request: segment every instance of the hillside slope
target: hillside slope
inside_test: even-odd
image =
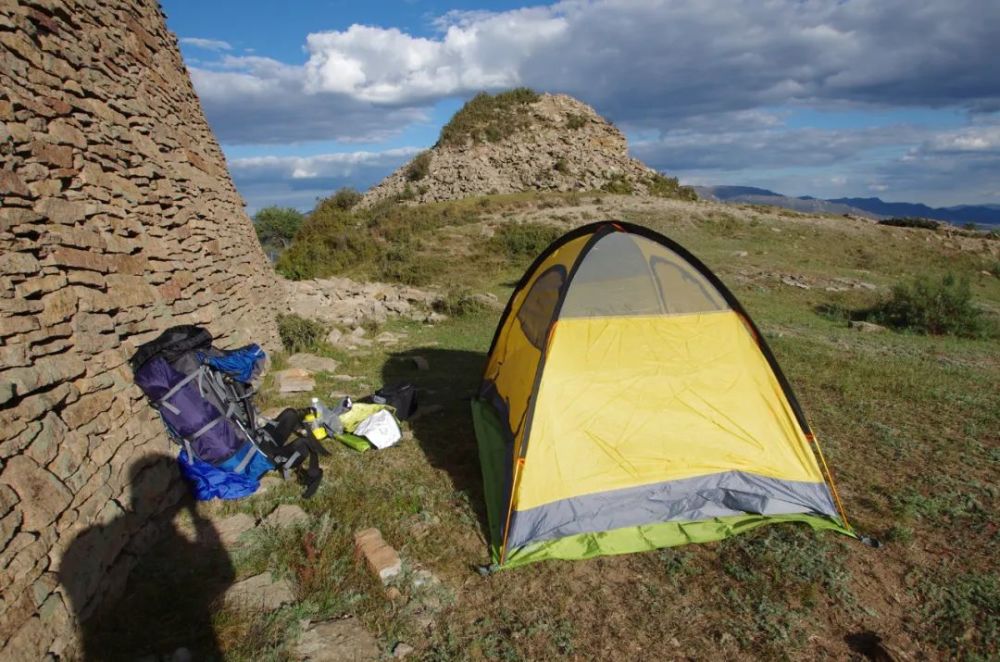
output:
[[[365,194],[362,207],[390,198],[423,202],[452,200],[470,196],[528,191],[581,191],[603,189],[621,193],[649,193],[674,197],[694,198],[693,192],[629,156],[625,136],[589,106],[567,95],[536,94],[529,90],[519,89],[493,96],[481,94],[466,104],[444,128],[437,144],[402,167]]]

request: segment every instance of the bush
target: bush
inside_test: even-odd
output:
[[[614,174],[601,188],[602,191],[614,194],[629,195],[634,193],[634,188],[631,182],[627,180],[623,174]]]
[[[432,158],[432,154],[428,149],[418,154],[406,167],[405,174],[407,181],[412,182],[422,180],[428,176]]]
[[[588,120],[585,115],[572,113],[568,115],[566,127],[571,130],[576,130],[581,128],[586,125]]]
[[[667,198],[689,200],[693,201],[698,199],[697,195],[693,188],[686,186],[681,186],[677,178],[667,177],[659,173],[655,173],[646,181],[647,189],[650,195]]]
[[[558,228],[548,225],[537,223],[505,224],[490,240],[493,246],[511,259],[534,258],[562,234]]]
[[[940,227],[941,223],[930,219],[910,217],[899,217],[880,220],[878,224],[887,226],[915,228],[922,229],[934,230]]]
[[[285,349],[292,353],[306,351],[315,349],[322,340],[326,332],[324,325],[319,322],[293,314],[278,315],[277,320],[279,335]]]
[[[484,92],[476,95],[460,109],[442,129],[438,143],[442,145],[462,146],[469,142],[497,142],[530,125],[528,106],[540,98],[538,94],[529,88],[522,87],[493,95]]]
[[[363,194],[352,188],[348,187],[343,187],[336,192],[333,196],[325,199],[319,203],[318,207],[328,204],[340,210],[345,211],[352,209],[362,200]]]
[[[567,162],[565,158],[560,157],[554,162],[553,169],[558,172],[565,174],[569,173],[569,167]]]
[[[899,283],[893,288],[891,298],[879,304],[870,311],[867,317],[878,323],[898,329],[933,335],[953,335],[969,337],[980,337],[988,334],[988,325],[985,313],[973,304],[968,279],[955,279],[952,274],[948,274],[939,281],[933,281],[924,277],[919,277],[911,283]]]

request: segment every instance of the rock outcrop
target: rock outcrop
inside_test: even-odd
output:
[[[0,488],[0,659],[73,658],[76,623],[117,592],[142,549],[155,539],[156,515],[171,505],[179,495],[174,462],[156,462],[168,447],[162,425],[134,385],[126,362],[136,346],[176,323],[206,324],[225,347],[252,339],[275,345],[277,285],[226,170],[224,158],[206,122],[176,45],[157,3],[134,0],[11,1],[0,5]]]
[[[544,94],[531,103],[524,104],[509,121],[518,123],[512,134],[494,140],[469,138],[464,141],[442,141],[395,172],[365,194],[361,205],[371,205],[389,198],[426,202],[457,199],[470,196],[535,190],[584,191],[606,188],[615,192],[649,193],[658,175],[654,170],[628,155],[626,137],[589,106],[569,96]],[[676,186],[675,182],[659,177],[660,192]],[[693,197],[693,193],[685,188],[681,194]]]
[[[283,311],[303,317],[347,327],[354,327],[367,322],[382,323],[394,316],[402,316],[421,321],[434,321],[441,317],[431,310],[434,304],[443,298],[440,293],[408,286],[374,282],[359,282],[343,276],[299,281],[281,281],[285,292]]]

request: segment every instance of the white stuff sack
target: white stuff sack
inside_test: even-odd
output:
[[[393,415],[387,410],[381,410],[368,417],[359,423],[353,433],[366,438],[378,449],[383,449],[393,445],[401,439],[401,431]]]

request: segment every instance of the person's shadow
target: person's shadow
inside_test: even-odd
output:
[[[192,497],[181,480],[175,458],[164,455],[147,455],[129,467],[130,504],[108,523],[92,526],[74,538],[59,567],[59,577],[79,622],[84,660],[134,660],[146,655],[169,656],[179,648],[187,648],[194,660],[222,659],[222,652],[212,624],[213,605],[234,580],[235,570],[212,522],[199,515]],[[191,532],[183,536],[174,518],[185,509],[191,516]]]

